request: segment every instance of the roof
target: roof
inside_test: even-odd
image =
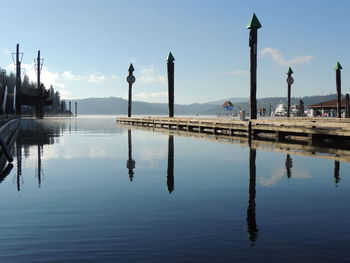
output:
[[[309,105],[306,107],[311,108],[336,108],[337,106],[337,99],[332,100],[328,101],[315,104]],[[346,103],[346,98],[342,98],[341,101],[341,106],[345,107]]]

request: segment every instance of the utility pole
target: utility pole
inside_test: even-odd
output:
[[[261,25],[258,19],[254,13],[251,19],[246,28],[251,30],[250,31],[249,43],[250,51],[250,113],[251,119],[257,119],[257,101],[256,97],[257,83],[257,32],[260,27],[261,29]]]
[[[288,90],[287,99],[288,97],[287,102],[287,117],[290,117],[291,107],[291,86],[294,82],[294,79],[292,77],[293,72],[290,66],[289,69],[287,73],[288,77],[287,78]]]
[[[15,114],[21,114],[21,63],[23,56],[23,52],[19,52],[19,44],[17,44],[16,47],[16,52],[14,53],[12,53],[13,63],[15,64],[16,68],[16,85],[15,90],[16,96],[15,101],[16,99],[16,110]]]
[[[133,76],[134,67],[133,67],[132,63],[131,63],[128,70],[129,72],[129,74],[127,78],[127,82],[129,83],[128,102],[128,117],[131,117],[132,107],[132,85],[136,80],[135,76]]]
[[[336,72],[336,83],[337,101],[337,117],[340,118],[341,118],[341,73],[342,67],[338,61],[337,64],[335,68]]]
[[[170,51],[168,57],[167,61],[167,65],[168,81],[168,94],[169,112],[169,117],[174,117],[174,63],[175,59]]]
[[[35,64],[35,68],[37,75],[37,88],[40,95],[41,96],[43,96],[44,92],[44,89],[42,85],[41,84],[41,72],[43,64],[43,60],[40,55],[40,50],[38,50],[38,52],[37,59],[34,60]],[[43,104],[39,101],[36,106],[36,117],[39,118],[43,118],[44,113],[43,110]]]
[[[72,114],[71,111],[71,101],[69,101],[69,112],[70,118]]]

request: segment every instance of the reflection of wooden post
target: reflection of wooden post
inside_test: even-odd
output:
[[[38,186],[40,189],[41,185],[41,174],[42,170],[41,165],[41,147],[39,144],[37,149],[38,151]]]
[[[257,102],[256,98],[257,82],[257,30],[262,26],[254,13],[253,16],[246,28],[251,30],[250,31],[249,43],[250,49],[250,113],[251,119],[257,119]]]
[[[339,161],[335,161],[334,166],[334,176],[335,184],[337,185],[339,183],[340,179],[340,165]]]
[[[17,191],[20,191],[20,178],[22,174],[22,147],[21,145],[17,143],[16,146],[17,162]]]
[[[134,176],[133,177],[134,173],[133,169],[135,168],[135,162],[132,158],[132,138],[131,131],[129,128],[128,133],[128,156],[127,167],[129,171],[129,177],[130,181],[132,181]]]
[[[168,144],[168,159],[167,178],[167,182],[168,192],[171,193],[174,189],[174,139],[173,135],[169,135]]]
[[[340,118],[341,118],[341,71],[342,67],[339,62],[338,62],[335,68],[336,72],[336,83],[337,101],[337,117]]]
[[[168,94],[169,112],[169,117],[174,117],[174,62],[175,60],[173,56],[170,51],[168,56],[167,63],[168,81]]]
[[[256,205],[255,201],[256,193],[256,150],[251,148],[250,147],[249,164],[249,198],[247,212],[247,231],[249,235],[249,240],[253,242],[252,246],[257,239],[258,235],[258,228],[256,222]]]
[[[291,168],[292,170],[293,164],[292,159],[288,153],[286,159],[285,164],[287,176],[289,178],[291,178],[292,174]]]

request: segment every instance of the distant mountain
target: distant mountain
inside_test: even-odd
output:
[[[128,101],[121,98],[111,97],[106,98],[90,98],[84,99],[74,100],[72,106],[76,101],[78,104],[78,114],[89,115],[112,115],[127,114]],[[208,114],[215,114],[221,112],[221,104],[216,105],[205,103],[202,104],[198,103],[187,105],[183,105],[175,104],[175,114],[183,115]],[[132,113],[139,115],[168,115],[168,103],[149,103],[138,101],[133,101],[132,106]]]
[[[121,98],[109,97],[107,98],[93,98],[81,99],[72,101],[74,106],[74,102],[78,102],[78,114],[89,115],[122,115],[127,114],[128,101]],[[225,100],[203,103],[196,103],[185,105],[175,104],[175,115],[213,115],[222,113],[223,111],[222,105]],[[168,115],[168,103],[150,103],[138,101],[133,101],[132,108],[132,113],[138,115]],[[291,104],[299,104],[301,98],[304,102],[305,106],[325,101],[331,100],[336,98],[336,94],[329,94],[331,95],[321,96],[295,97],[291,98]],[[275,97],[271,98],[266,98],[258,99],[258,107],[269,109],[270,104],[273,110],[278,104],[286,104],[286,97]],[[242,109],[249,113],[249,100],[246,98],[230,98],[228,99],[234,104],[233,113],[237,113]]]
[[[206,103],[211,104],[217,104],[221,105],[226,101],[230,101],[234,104],[237,103],[241,103],[248,102],[249,100],[249,98],[227,98],[225,99],[219,100],[208,102]]]

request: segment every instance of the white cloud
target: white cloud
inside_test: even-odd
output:
[[[88,81],[92,83],[101,84],[107,79],[106,76],[103,75],[99,73],[91,73],[89,76]]]
[[[314,56],[308,56],[310,55],[302,56],[297,56],[289,60],[286,60],[283,56],[283,55],[279,50],[272,48],[265,48],[260,51],[261,56],[262,55],[266,55],[267,54],[271,55],[272,59],[278,64],[285,67],[299,64],[303,64],[310,63],[311,60],[314,59]]]
[[[144,83],[158,83],[165,84],[166,82],[166,77],[161,75],[158,75],[157,76],[155,67],[152,65],[148,68],[144,68],[140,70],[140,81]]]
[[[224,74],[239,75],[248,75],[249,73],[248,71],[244,70],[243,70],[237,69],[239,70],[235,70],[223,72]]]
[[[3,50],[3,54],[7,55],[11,55],[11,53],[8,49],[4,49],[6,50]]]
[[[146,100],[158,98],[162,98],[167,96],[169,94],[166,92],[157,92],[153,93],[143,92],[142,93],[138,93],[132,96],[136,99],[145,100]]]
[[[80,80],[84,77],[82,76],[73,74],[71,71],[65,71],[61,74],[64,79],[70,81],[75,81]]]

